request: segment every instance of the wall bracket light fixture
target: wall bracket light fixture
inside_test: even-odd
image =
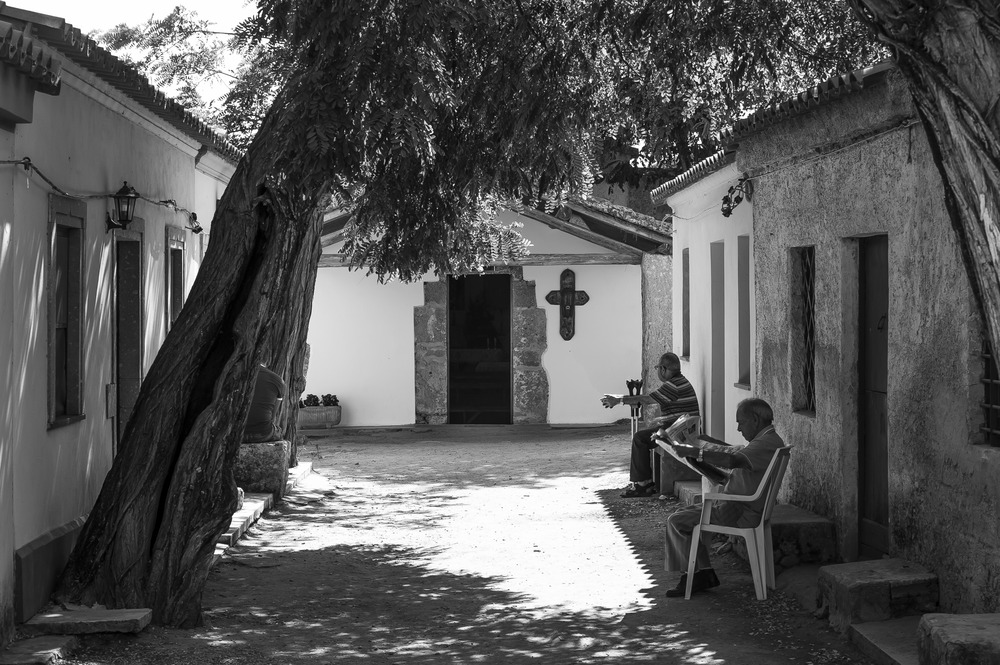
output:
[[[196,234],[202,233],[203,227],[199,224],[197,214],[192,212],[189,217],[189,224],[187,228]]]
[[[127,181],[123,181],[123,187],[111,196],[114,200],[115,218],[108,212],[106,219],[106,230],[110,231],[113,229],[126,229],[128,225],[133,221],[136,202],[140,195],[134,188],[128,185]]]

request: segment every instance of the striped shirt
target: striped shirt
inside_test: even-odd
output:
[[[700,415],[698,399],[693,387],[684,376],[678,373],[650,394],[659,406],[661,418],[669,418],[662,426],[668,426],[680,416],[684,414],[688,414],[696,416]]]

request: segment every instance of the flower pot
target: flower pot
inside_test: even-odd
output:
[[[297,420],[297,427],[300,429],[322,429],[334,427],[340,423],[341,419],[341,406],[308,406],[299,408]]]

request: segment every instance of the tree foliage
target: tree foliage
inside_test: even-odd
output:
[[[945,192],[945,201],[973,292],[983,317],[994,359],[1000,346],[1000,168],[1000,8],[995,0],[849,0],[861,18],[895,52],[899,66],[906,77],[916,107],[928,137]]]
[[[586,196],[595,180],[610,184],[635,183],[641,174],[670,178],[718,149],[718,131],[740,116],[834,74],[872,63],[886,54],[845,3],[796,0],[550,0],[546,2],[512,2],[491,13],[484,1],[445,5],[482,20],[473,34],[438,33],[442,40],[424,52],[397,52],[402,31],[441,28],[413,14],[411,24],[394,24],[393,3],[384,3],[389,28],[380,38],[352,51],[337,40],[325,45],[352,64],[340,77],[313,84],[348,87],[359,81],[400,85],[407,104],[377,105],[385,90],[372,87],[369,98],[353,99],[350,114],[307,129],[303,144],[321,150],[338,149],[353,166],[337,172],[337,196],[355,212],[345,251],[379,275],[414,279],[431,269],[441,272],[473,270],[491,260],[517,258],[525,251],[515,229],[496,224],[492,211],[506,199],[552,211],[574,187]],[[204,102],[193,107],[242,146],[251,138],[280,86],[301,63],[301,47],[314,38],[309,24],[321,11],[344,15],[347,29],[369,34],[364,16],[346,17],[353,4],[263,0],[256,16],[240,25],[232,39],[203,40],[206,25],[184,8],[135,28],[120,26],[106,35],[108,46],[138,48],[147,55],[137,62],[161,78],[190,89],[208,61],[226,47],[243,57],[218,108]],[[510,131],[525,133],[517,153],[476,152]],[[356,148],[369,138],[408,158],[370,161]],[[484,165],[516,163],[518,169],[483,177]],[[469,187],[442,180],[444,168],[462,175]],[[517,22],[502,24],[504,12],[513,12]],[[188,43],[186,58],[172,51]],[[364,138],[349,123],[365,125]]]
[[[642,145],[627,163],[605,163],[611,181],[634,180],[636,163],[659,168],[670,178],[718,150],[718,133],[749,112],[784,99],[828,77],[872,64],[888,54],[844,2],[801,0],[706,0],[701,2],[634,0],[621,3],[608,3],[611,28],[609,46],[615,56],[607,61],[614,86],[606,97],[602,115],[617,118],[618,122],[604,128],[611,151]]]

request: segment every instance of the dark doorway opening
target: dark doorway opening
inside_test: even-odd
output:
[[[124,428],[136,402],[142,380],[143,314],[143,273],[141,236],[132,236],[120,230],[116,235],[115,306],[115,380],[117,388],[116,401],[116,442],[121,440]]]
[[[449,278],[448,314],[449,318],[448,352],[449,400],[449,424],[510,424],[512,419],[511,350],[511,275],[491,275],[469,275]]]
[[[859,242],[860,283],[859,322],[859,494],[859,550],[862,557],[880,557],[890,552],[888,482],[887,385],[888,365],[888,242],[886,236],[872,236]]]

